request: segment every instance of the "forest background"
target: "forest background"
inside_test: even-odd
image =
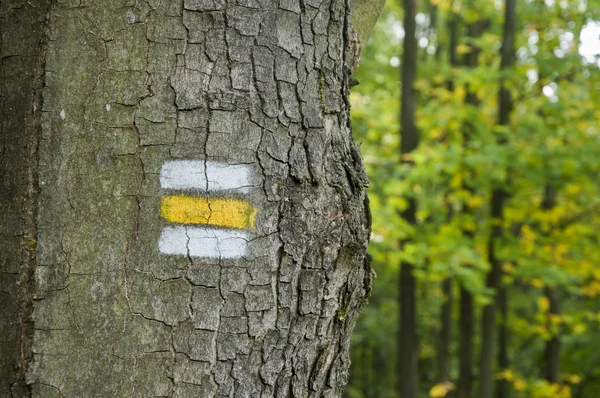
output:
[[[600,2],[596,0],[465,0],[416,0],[414,38],[407,33],[403,4],[388,0],[355,75],[360,84],[352,89],[351,100],[354,132],[369,172],[373,227],[370,250],[376,275],[370,300],[357,325],[352,346],[351,382],[346,393],[347,398],[414,397],[539,398],[600,398]],[[414,119],[419,134],[415,149],[401,148],[401,87],[402,53],[412,41],[416,46],[416,77],[408,93],[415,104]],[[414,338],[401,333],[413,327]]]

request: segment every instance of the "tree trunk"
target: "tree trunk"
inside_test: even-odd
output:
[[[558,334],[553,334],[550,340],[546,341],[545,354],[545,379],[551,383],[560,383],[560,338]],[[549,316],[555,315],[556,316],[560,314],[560,301],[557,287],[545,287],[544,293],[549,303]],[[547,184],[545,187],[544,198],[542,204],[543,208],[550,211],[556,204],[556,190],[553,185]],[[548,321],[548,328],[551,329],[550,318]]]
[[[438,383],[450,382],[451,353],[450,348],[452,341],[452,325],[454,309],[454,293],[453,284],[454,278],[449,276],[442,281],[442,289],[444,297],[444,303],[442,304],[440,316],[441,326],[438,347]],[[458,37],[457,14],[451,13],[447,22],[448,35],[449,37],[448,48],[449,62],[451,67],[458,66],[456,47],[458,43]],[[448,204],[447,209],[448,214],[446,222],[450,223],[453,217],[453,211],[452,206]],[[447,79],[446,85],[449,91],[454,91],[454,84],[452,79]],[[441,43],[438,43],[436,50],[436,57],[441,53]]]
[[[348,83],[359,45],[350,28],[348,4],[341,0],[303,2],[188,0],[182,2],[120,0],[47,2],[43,0],[0,2],[1,55],[2,185],[1,285],[2,307],[0,395],[12,393],[16,397],[193,397],[338,397],[347,380],[349,338],[356,318],[370,289],[370,267],[365,255],[370,223],[364,190],[367,183],[360,156],[352,140],[348,110]]]
[[[499,291],[502,281],[502,265],[496,250],[502,236],[502,226],[504,214],[504,205],[507,194],[503,187],[497,187],[492,190],[490,214],[492,225],[488,245],[488,262],[491,268],[487,280],[487,285],[495,294],[495,299],[484,307],[482,318],[482,336],[480,366],[480,398],[492,398],[494,383],[494,362],[496,346],[496,331],[497,327],[496,310],[499,300]],[[516,0],[507,0],[505,6],[505,12],[500,71],[505,71],[513,66],[515,57],[514,46],[514,38],[516,26]],[[498,126],[508,126],[510,121],[510,115],[512,111],[512,100],[510,90],[506,88],[502,79],[498,95],[499,108],[498,113]],[[497,140],[498,145],[506,145],[504,136],[500,136]]]
[[[441,307],[441,327],[439,335],[438,348],[438,366],[439,364],[437,382],[440,383],[450,382],[450,364],[451,359],[450,348],[452,341],[452,318],[454,303],[452,284],[452,278],[445,278],[442,284],[442,289],[444,296],[444,302]]]
[[[548,382],[556,384],[560,382],[560,339],[558,335],[554,334],[551,339],[546,342],[545,353],[545,369],[546,371],[545,378]],[[547,287],[545,290],[545,294],[549,301],[549,315],[559,315],[560,312],[558,292],[556,288]]]
[[[40,126],[42,77],[44,68],[45,22],[48,6],[44,0],[0,2],[0,304],[0,397],[17,397],[28,396],[28,388],[25,382],[26,367],[32,356],[31,341],[34,328],[31,318],[33,273],[36,259],[35,253],[37,230],[37,165],[38,131]]]
[[[508,295],[507,288],[501,284],[498,293],[498,306],[500,318],[500,322],[498,328],[498,365],[501,372],[509,368],[508,343],[508,328],[507,324],[508,320]],[[508,381],[503,379],[499,379],[497,384],[496,393],[496,398],[508,398],[510,395],[510,385]]]
[[[418,391],[418,340],[416,332],[416,279],[413,274],[413,263],[402,261],[400,269],[400,305],[399,362],[399,390],[401,398],[416,398]],[[414,86],[417,64],[416,21],[416,0],[404,0],[404,25],[405,35],[402,62],[401,125],[401,158],[403,162],[408,160],[406,155],[411,153],[418,145],[419,139],[415,121],[415,112],[416,102]],[[407,209],[402,212],[402,217],[407,223],[412,225],[416,224],[416,210],[417,204],[415,198],[410,198]],[[401,244],[401,250],[409,240],[404,240]]]
[[[492,302],[484,307],[481,320],[482,324],[480,362],[479,366],[480,370],[479,398],[492,398],[494,381],[494,369],[493,362],[495,357],[496,341],[496,307],[497,295]],[[501,281],[501,265],[496,256],[496,246],[501,235],[501,225],[493,225],[488,244],[488,259],[491,269],[487,278],[487,286],[496,293]],[[503,216],[503,208],[504,192],[495,190],[492,194],[491,212],[492,222],[500,222]]]
[[[466,398],[471,396],[473,378],[472,367],[472,355],[474,310],[473,295],[465,286],[461,285],[460,292],[460,317],[459,322],[461,334],[459,342],[459,379],[457,385],[457,394],[458,398]],[[476,117],[477,113],[476,109],[479,105],[479,100],[467,82],[466,87],[465,104],[469,110],[463,124],[463,148],[468,148],[470,139],[475,130],[470,118]],[[484,20],[480,20],[468,25],[468,38],[474,38],[479,37],[487,27],[488,21]],[[479,49],[475,46],[471,44],[471,50],[464,56],[463,63],[466,67],[473,69],[477,68]],[[463,189],[471,194],[476,190],[470,183],[463,182]],[[474,235],[473,231],[465,229],[462,234],[473,243]],[[472,217],[474,212],[465,204],[463,211],[464,215]]]
[[[473,378],[472,369],[472,359],[473,355],[472,351],[473,337],[473,324],[474,320],[473,311],[473,296],[468,290],[461,286],[460,292],[459,325],[460,334],[459,341],[459,377],[457,383],[457,398],[469,398],[471,394]]]

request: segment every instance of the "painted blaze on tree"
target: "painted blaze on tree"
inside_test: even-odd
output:
[[[349,127],[347,95],[349,74],[357,51],[350,51],[349,8],[342,0],[274,1],[265,0],[105,1],[23,2],[0,3],[2,74],[1,118],[5,163],[18,165],[3,171],[2,185],[10,187],[0,198],[13,212],[3,218],[2,263],[2,291],[7,293],[3,331],[0,393],[16,396],[64,397],[160,396],[201,397],[339,396],[347,380],[349,336],[370,287],[370,270],[365,256],[369,230],[364,188],[368,184]]]

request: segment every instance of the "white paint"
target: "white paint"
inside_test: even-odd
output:
[[[239,258],[245,255],[249,239],[249,235],[246,231],[217,229],[200,227],[177,226],[164,228],[159,239],[159,251],[165,254],[176,255],[188,255],[192,257],[217,258]]]
[[[111,110],[111,106],[108,102],[106,105],[106,110],[107,112]]]
[[[166,162],[161,166],[160,177],[161,188],[170,189],[192,190],[196,189],[212,191],[219,190],[236,190],[244,193],[248,192],[252,186],[251,179],[251,171],[249,165],[231,165],[219,162],[198,160],[179,160]]]
[[[234,191],[246,193],[252,188],[251,169],[250,165],[232,165],[220,162],[199,160],[177,160],[164,162],[160,171],[160,180],[161,188],[166,189],[190,191]],[[159,251],[164,254],[197,257],[230,259],[245,257],[250,237],[250,232],[242,230],[233,230],[200,226],[175,225],[164,228],[159,239]]]
[[[60,117],[63,121],[66,117],[66,114],[64,109],[63,108],[60,112]]]

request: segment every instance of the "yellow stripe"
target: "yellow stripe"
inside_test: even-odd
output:
[[[248,228],[253,229],[256,212],[256,208],[252,206],[246,201],[228,198],[213,198],[193,197],[182,195],[176,196],[167,196],[162,198],[161,207],[161,215],[165,220],[176,223],[193,224],[202,224],[241,229]]]

